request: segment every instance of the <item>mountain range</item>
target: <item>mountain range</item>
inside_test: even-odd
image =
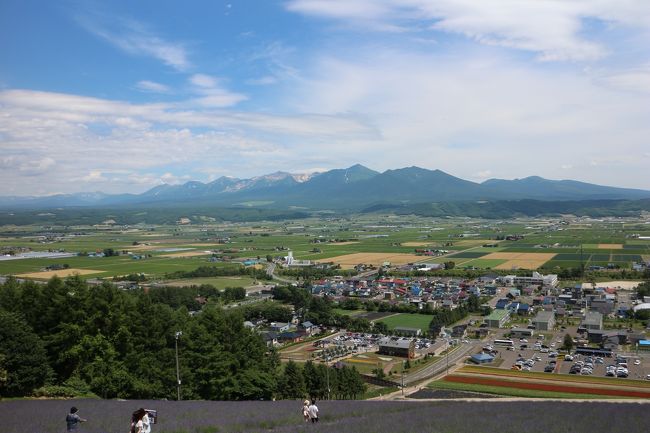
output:
[[[441,171],[410,167],[379,172],[357,164],[344,169],[337,169],[309,175],[278,172],[249,179],[222,177],[208,183],[192,181],[177,185],[162,184],[140,194],[105,194],[100,192],[56,195],[41,197],[0,197],[0,207],[7,209],[42,209],[56,207],[120,207],[159,206],[163,207],[186,206],[233,206],[320,209],[362,209],[370,205],[380,203],[406,204],[411,203],[473,201],[516,200],[528,199],[545,201],[582,200],[634,200],[650,198],[650,191],[597,185],[571,180],[550,180],[535,176],[512,180],[492,179],[479,183],[464,180]]]

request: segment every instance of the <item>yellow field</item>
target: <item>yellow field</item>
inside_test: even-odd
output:
[[[183,252],[173,253],[160,255],[160,257],[177,258],[189,257],[193,257],[212,254],[210,251],[185,251]]]
[[[404,246],[409,247],[414,247],[427,246],[433,244],[430,242],[405,242],[400,245]]]
[[[399,253],[355,253],[351,254],[343,255],[321,260],[319,262],[333,262],[340,265],[344,268],[348,267],[352,267],[359,264],[373,265],[377,266],[381,265],[385,262],[389,262],[393,265],[402,265],[408,263],[417,262],[427,259],[423,257],[411,254]]]
[[[23,278],[44,279],[48,279],[54,276],[57,276],[63,278],[76,274],[83,275],[106,272],[101,270],[84,269],[72,268],[67,269],[49,271],[35,272],[16,275],[16,277]]]
[[[480,258],[485,259],[507,260],[506,262],[494,267],[495,269],[508,270],[516,268],[525,269],[537,269],[545,263],[553,258],[556,254],[552,253],[520,253],[494,252]]]
[[[623,245],[621,244],[598,244],[598,249],[623,249]]]

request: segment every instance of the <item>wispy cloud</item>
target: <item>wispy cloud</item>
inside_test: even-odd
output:
[[[639,92],[650,93],[650,65],[646,66],[617,72],[600,78],[599,80],[612,87],[623,90],[633,92]]]
[[[153,32],[144,24],[135,20],[105,15],[97,13],[78,14],[77,22],[89,32],[97,36],[129,54],[152,57],[179,71],[186,71],[192,67],[186,47],[181,43],[167,41]]]
[[[508,0],[385,0],[380,2],[368,0],[292,0],[287,3],[287,9],[300,14],[327,18],[374,30],[400,27],[405,31],[413,31],[415,24],[428,23],[427,29],[463,35],[482,44],[496,45],[539,53],[539,60],[595,60],[607,54],[607,48],[600,43],[589,39],[582,21],[587,18],[617,25],[647,27],[650,17],[650,10],[645,0],[628,0],[624,2],[612,0],[580,0],[568,1],[546,0],[526,1]]]
[[[169,93],[170,88],[166,85],[152,81],[146,80],[142,80],[137,83],[135,87],[139,90],[144,92],[159,93]]]
[[[228,91],[222,84],[220,79],[206,74],[194,74],[188,79],[193,88],[194,92],[201,95],[199,98],[193,99],[193,102],[205,107],[228,107],[233,106],[249,98],[244,94]]]

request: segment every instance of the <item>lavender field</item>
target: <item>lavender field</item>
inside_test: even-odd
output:
[[[158,409],[159,421],[152,431],[163,433],[240,433],[275,432],[400,433],[426,432],[459,433],[494,432],[507,433],[544,433],[591,432],[626,433],[647,432],[650,425],[650,406],[645,404],[627,403],[513,402],[486,401],[482,402],[393,402],[327,401],[319,403],[321,411],[321,422],[315,425],[302,423],[300,411],[301,404],[297,401],[264,402],[150,401],[69,400],[0,401],[0,430],[4,433],[60,433],[65,431],[65,415],[71,406],[77,406],[81,416],[89,420],[82,425],[80,433],[127,433],[129,426],[129,418],[132,411],[140,407]]]

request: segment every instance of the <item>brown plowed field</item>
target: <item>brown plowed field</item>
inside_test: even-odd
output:
[[[19,274],[15,277],[23,278],[48,279],[54,276],[58,276],[60,278],[65,278],[77,274],[81,275],[85,275],[106,272],[102,270],[82,269],[76,268],[69,268],[67,269],[57,270],[37,272]]]
[[[387,261],[394,265],[402,265],[408,263],[421,261],[427,259],[424,257],[410,254],[398,253],[354,253],[318,260],[321,262],[332,262],[341,265],[342,267],[349,266],[354,266],[358,264],[374,265],[378,266]]]
[[[460,383],[512,388],[565,393],[586,394],[603,395],[623,397],[646,398],[650,398],[650,392],[631,390],[616,389],[597,387],[576,386],[540,383],[532,382],[521,382],[486,378],[452,375],[444,378],[445,381]]]

